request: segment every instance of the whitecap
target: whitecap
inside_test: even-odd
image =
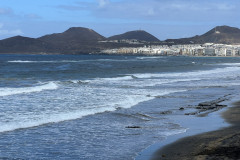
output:
[[[57,84],[53,82],[50,82],[42,85],[30,87],[14,88],[0,88],[0,96],[8,96],[18,94],[23,94],[35,92],[40,92],[44,90],[54,90],[58,88],[58,85]]]
[[[209,70],[198,71],[184,72],[165,73],[158,73],[142,74],[133,74],[133,76],[140,78],[165,78],[167,77],[171,78],[179,77],[177,78],[186,77],[192,77],[208,75],[213,75],[215,76],[217,74],[224,74],[226,73],[240,71],[240,67],[226,67],[224,68],[220,68]]]

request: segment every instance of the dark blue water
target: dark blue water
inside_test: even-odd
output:
[[[223,94],[232,93],[240,81],[240,58],[198,57],[153,57],[84,55],[80,56],[72,55],[0,55],[0,158],[15,159],[132,159],[144,148],[171,135],[185,132],[187,128],[174,121],[174,115],[184,114],[178,110],[180,106],[194,104],[203,100],[217,98]],[[201,94],[204,90],[209,90],[208,94]],[[168,110],[167,115],[161,113]],[[134,130],[133,126],[138,126]],[[214,93],[209,91],[213,89]]]

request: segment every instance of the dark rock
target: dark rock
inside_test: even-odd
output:
[[[199,103],[197,107],[195,108],[197,109],[201,109],[206,110],[215,109],[219,107],[223,107],[223,105],[219,105],[218,103],[220,103],[226,100],[225,96],[224,98],[219,98],[215,100],[206,102]]]
[[[197,109],[206,110],[210,110],[215,109],[227,107],[227,105],[214,104],[210,103],[209,104],[205,103],[204,104],[206,105],[202,105],[202,104],[203,103],[199,104],[200,105],[195,108]]]
[[[184,108],[182,107],[180,108],[178,109],[180,110],[184,110]]]
[[[198,104],[198,106],[210,106],[214,104],[216,102],[211,101],[209,102],[203,102]]]
[[[167,114],[171,114],[173,112],[171,111],[164,111],[162,112],[159,113],[165,115]]]
[[[121,110],[122,108],[121,107],[117,107],[116,110]]]
[[[196,109],[203,109],[202,106],[196,106]]]
[[[227,105],[221,105],[217,104],[216,106],[222,108],[227,107]]]
[[[126,128],[138,129],[142,127],[139,126],[127,126]]]
[[[193,112],[189,113],[185,113],[185,115],[195,115],[199,113],[197,112]]]

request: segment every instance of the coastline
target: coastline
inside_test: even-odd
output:
[[[192,114],[201,111],[196,107],[200,103],[219,99],[229,95],[234,95],[239,89],[234,85],[239,85],[239,69],[238,64],[229,65],[231,69],[228,69],[228,62],[239,62],[235,60],[225,60],[217,61],[213,59],[196,59],[197,65],[192,63],[195,59],[180,58],[149,59],[139,62],[137,57],[115,57],[111,58],[99,57],[46,56],[28,56],[24,57],[9,57],[3,58],[3,67],[7,66],[2,75],[8,75],[9,71],[14,71],[14,75],[10,74],[1,80],[15,90],[13,94],[19,92],[19,87],[24,89],[23,93],[11,96],[7,96],[2,99],[2,109],[8,113],[9,102],[16,104],[16,107],[22,108],[23,103],[26,107],[22,115],[13,108],[7,118],[16,115],[16,122],[21,122],[26,129],[19,128],[12,132],[2,133],[1,140],[1,157],[28,159],[38,159],[40,154],[45,155],[47,159],[56,159],[61,156],[65,159],[106,159],[127,159],[134,159],[138,153],[153,144],[180,133],[189,136],[195,121],[200,121],[208,130],[219,127],[216,122],[226,125],[221,118],[211,117],[217,113],[211,113],[210,118],[198,117]],[[58,89],[41,88],[41,92],[33,91],[38,88],[39,80],[42,84],[55,83]],[[31,111],[37,109],[41,121],[36,121]],[[23,81],[21,75],[25,69],[29,69],[26,77],[31,77]],[[29,123],[21,120],[24,118],[37,126],[28,128]],[[214,128],[206,122],[211,119],[216,123]],[[227,64],[219,67],[211,64],[220,62]],[[31,93],[25,93],[30,87],[35,87]],[[79,118],[80,114],[85,112],[87,116]],[[7,80],[17,77],[19,79],[13,79],[9,85]],[[30,144],[32,148],[25,147],[26,142]],[[156,70],[164,72],[155,75]],[[11,143],[5,143],[14,136]],[[49,145],[48,140],[57,144]],[[86,101],[82,101],[81,96],[86,97]],[[39,123],[48,121],[45,126]],[[16,151],[16,146],[23,148]],[[60,155],[56,158],[55,150]],[[49,150],[38,150],[50,147]],[[32,101],[24,101],[30,97]],[[5,127],[11,127],[11,123]],[[187,66],[194,66],[193,69]],[[205,132],[205,129],[198,132]],[[16,85],[18,81],[20,87]],[[63,120],[60,124],[58,120]],[[42,108],[44,104],[44,113]]]
[[[113,56],[135,56],[152,57],[195,57],[200,58],[204,57],[223,58],[227,58],[231,57],[233,58],[240,57],[239,55],[229,56],[208,56],[190,55],[163,55],[157,54],[139,53],[133,53],[135,54],[129,53],[117,53],[119,54],[112,53],[98,52],[93,53],[95,52],[86,53],[88,52],[78,53],[65,53],[57,52],[53,53],[49,52],[50,53],[46,52],[47,53],[43,52],[16,52],[11,53],[0,53],[0,55],[73,55],[77,56],[82,55],[96,55]]]
[[[240,101],[233,103],[233,107],[228,108],[228,110],[223,112],[222,115],[225,121],[229,123],[231,126],[219,129],[219,130],[208,132],[204,132],[204,133],[180,139],[161,148],[152,156],[151,160],[180,160],[178,159],[185,160],[192,160],[197,159],[195,160],[216,159],[240,159],[240,152],[239,154],[240,146],[240,124],[239,126],[240,118]]]

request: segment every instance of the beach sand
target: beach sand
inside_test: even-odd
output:
[[[240,102],[236,102],[230,109],[223,113],[225,120],[231,124],[231,126],[217,131],[209,132],[194,136],[184,138],[164,147],[160,150],[155,153],[152,160],[239,160],[240,158]]]

